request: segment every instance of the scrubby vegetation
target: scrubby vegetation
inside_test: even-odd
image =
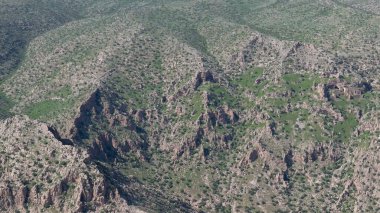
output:
[[[5,170],[12,166],[24,179],[36,181],[42,174],[38,173],[46,167],[52,178],[44,180],[43,186],[61,181],[60,170],[73,164],[73,159],[63,160],[63,152],[57,152],[58,157],[37,154],[39,147],[49,149],[49,143],[63,143],[53,147],[66,147],[88,154],[82,164],[97,169],[97,176],[106,178],[105,184],[121,191],[111,196],[117,202],[126,198],[129,204],[148,211],[171,212],[190,212],[194,211],[215,212],[307,212],[311,211],[340,212],[353,210],[376,212],[379,189],[378,152],[380,84],[378,80],[380,37],[378,3],[370,0],[311,1],[307,0],[285,1],[231,0],[209,1],[144,1],[127,0],[43,1],[29,0],[7,1],[0,15],[0,64],[0,133],[7,132],[0,139],[7,141],[0,152],[9,154],[10,143],[15,143],[23,149],[34,151],[31,156],[23,152],[0,169]],[[34,170],[24,175],[22,170],[27,169],[16,164],[24,158],[29,158]],[[83,210],[96,210],[98,203],[81,199]],[[76,193],[68,182],[63,191],[71,196]],[[17,139],[8,128],[9,123],[18,129]],[[26,126],[25,131],[17,125],[17,121]],[[58,197],[56,203],[65,203]],[[51,203],[42,209],[49,210]]]

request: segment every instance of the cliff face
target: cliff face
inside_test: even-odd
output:
[[[147,157],[145,152],[149,146],[146,134],[140,125],[146,120],[149,115],[145,110],[141,110],[137,111],[128,109],[126,105],[119,107],[113,105],[109,98],[106,95],[104,90],[97,89],[81,107],[79,115],[75,119],[69,135],[67,136],[77,143],[88,147],[89,153],[92,159],[104,161],[112,161],[126,153],[133,152],[142,160],[149,158]],[[113,134],[119,130],[119,135]],[[95,124],[97,127],[93,128]]]
[[[52,211],[75,212],[94,211],[98,211],[100,207],[107,209],[112,209],[111,203],[115,204],[116,208],[129,209],[127,203],[119,194],[118,190],[107,181],[94,165],[88,163],[89,156],[85,151],[69,145],[63,145],[61,141],[57,140],[46,124],[31,120],[26,117],[18,116],[2,121],[0,125],[1,137],[1,147],[2,153],[0,157],[1,166],[0,203],[2,210],[20,211],[41,212],[43,208]]]
[[[134,179],[127,177],[100,164],[95,163],[99,159],[106,161],[111,160],[107,150],[101,149],[100,146],[113,146],[104,138],[97,139],[91,147],[81,146],[80,141],[75,144],[64,145],[62,138],[57,137],[57,132],[52,130],[47,124],[32,120],[25,116],[16,116],[5,120],[0,123],[1,141],[0,192],[0,211],[11,212],[35,212],[48,211],[73,212],[145,212],[133,206],[134,204],[143,205],[145,210],[154,211],[164,211],[168,210],[176,212],[192,212],[191,207],[180,200],[169,196],[143,185]],[[119,148],[115,144],[115,149]]]
[[[41,15],[24,13],[15,24],[23,32],[33,28],[33,23],[41,22],[43,29],[30,37],[13,43],[29,41],[25,54],[18,58],[21,64],[10,77],[0,81],[0,118],[9,117],[0,121],[0,211],[9,212],[139,212],[273,212],[278,211],[301,212],[317,211],[334,212],[378,212],[379,187],[378,148],[380,84],[378,79],[380,42],[379,18],[374,11],[378,4],[373,1],[362,0],[357,4],[349,0],[333,1],[328,0],[266,1],[251,0],[185,1],[66,0],[54,1],[19,0],[14,2],[7,0],[6,7],[0,2],[0,77],[12,48],[2,51],[3,36],[7,42],[13,34],[2,31],[12,26],[2,11],[26,4],[38,9]],[[28,16],[41,18],[28,21]]]

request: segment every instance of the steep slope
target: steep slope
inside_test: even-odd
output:
[[[118,211],[123,210],[157,212],[257,212],[292,211],[375,212],[379,210],[378,148],[380,83],[377,79],[379,68],[379,16],[364,10],[366,4],[348,6],[335,1],[175,1],[110,1],[64,2],[63,5],[80,4],[79,14],[83,17],[42,34],[31,41],[20,67],[0,86],[7,101],[5,106],[15,114],[26,114],[29,118],[17,116],[4,121],[2,133],[9,135],[14,128],[22,135],[21,142],[37,138],[38,149],[68,150],[80,159],[71,159],[71,167],[48,171],[43,166],[36,171],[44,170],[50,176],[52,192],[40,199],[32,200],[23,194],[34,179],[26,168],[20,172],[29,182],[15,181],[9,166],[5,167],[5,177],[19,187],[14,190],[5,187],[0,198],[6,209],[27,209],[23,203],[31,203],[30,210],[38,211],[52,207],[60,211]],[[62,187],[62,180],[68,180],[76,187],[73,194],[67,195],[68,188]],[[64,161],[59,153],[41,160],[48,165],[50,161]],[[46,144],[40,142],[38,130],[52,141]],[[7,147],[17,144],[14,135],[3,139],[9,143]],[[10,148],[6,153],[17,153],[17,159],[22,160],[26,157]],[[75,202],[72,208],[66,200],[65,196]],[[61,177],[57,174],[70,174],[72,178]],[[28,143],[19,150],[31,149]]]
[[[153,211],[168,209],[173,212],[176,208],[190,212],[189,208],[177,201],[144,186],[132,179],[125,178],[121,180],[115,171],[105,173],[107,168],[93,164],[90,157],[86,151],[68,144],[59,136],[55,130],[44,123],[33,121],[25,117],[16,116],[5,120],[0,123],[1,137],[1,168],[0,197],[1,211],[24,212],[58,211],[71,212],[116,212],[120,211],[127,212],[144,212],[128,204],[144,204],[144,210]],[[108,177],[103,175],[108,173],[114,174]]]
[[[83,151],[78,150],[71,146],[64,145],[54,137],[49,127],[45,124],[32,121],[27,118],[18,116],[1,122],[0,127],[2,133],[1,138],[2,141],[1,146],[2,153],[1,158],[1,187],[0,191],[1,197],[0,202],[2,211],[11,209],[14,211],[23,211],[27,209],[34,212],[39,212],[43,209],[50,211],[87,211],[101,206],[106,209],[113,208],[110,204],[116,203],[117,208],[128,210],[129,208],[125,201],[121,198],[116,188],[111,185],[93,165],[86,164],[88,157]],[[102,206],[106,204],[111,206]]]

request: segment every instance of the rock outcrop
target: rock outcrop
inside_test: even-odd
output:
[[[0,160],[1,164],[0,169],[0,206],[2,211],[40,212],[45,210],[50,211],[77,212],[99,211],[99,209],[125,209],[127,212],[129,208],[126,201],[119,193],[117,189],[104,178],[102,173],[97,170],[96,166],[88,163],[89,156],[86,151],[74,146],[64,145],[61,141],[57,140],[46,124],[31,120],[26,117],[16,116],[0,122],[1,153]]]
[[[128,111],[128,106],[121,106],[119,109],[112,105],[106,95],[100,90],[96,90],[85,103],[81,106],[80,113],[75,120],[74,126],[71,130],[71,138],[77,142],[86,144],[89,148],[89,152],[92,158],[107,161],[112,161],[117,158],[130,151],[134,151],[141,159],[146,159],[144,152],[148,147],[145,134],[143,129],[136,124],[141,123],[151,116],[150,114],[142,110],[133,111],[135,110]],[[130,134],[134,134],[138,137],[131,139],[132,136],[127,134],[117,137],[112,133],[116,128],[128,130]],[[92,126],[94,124],[103,126],[101,131],[100,131]]]

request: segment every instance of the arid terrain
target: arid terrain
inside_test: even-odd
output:
[[[376,0],[186,0],[0,0],[0,212],[254,212],[380,212],[380,2]]]

